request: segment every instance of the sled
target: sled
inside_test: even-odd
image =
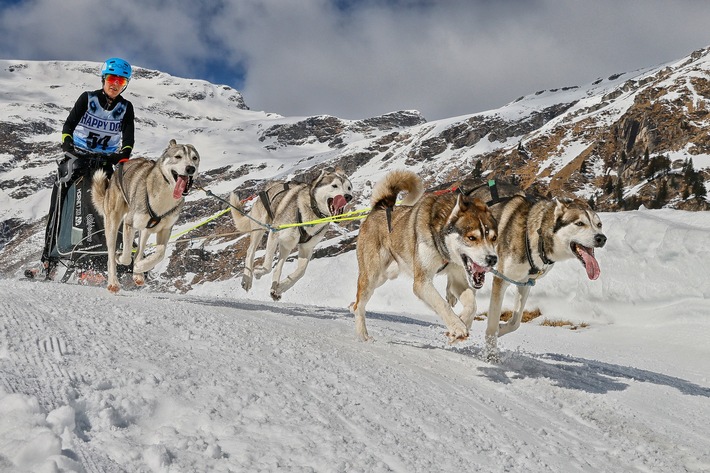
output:
[[[111,159],[111,155],[90,154],[78,155],[67,152],[58,161],[58,169],[52,198],[56,199],[53,211],[49,216],[47,239],[50,257],[66,268],[60,282],[67,282],[79,270],[79,281],[85,280],[84,273],[97,275],[106,273],[108,259],[103,218],[91,201],[92,176],[96,170],[106,167],[107,161]],[[39,270],[30,269],[25,271],[25,278],[35,279]],[[119,250],[122,246],[122,232],[119,231],[117,246]],[[130,267],[120,268],[123,273],[130,272]],[[97,276],[92,281],[102,279]]]

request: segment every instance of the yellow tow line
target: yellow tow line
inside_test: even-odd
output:
[[[270,226],[262,224],[271,231],[277,231],[289,228],[304,226],[311,226],[325,223],[349,221],[361,219],[365,217],[370,212],[371,208],[365,208],[348,212],[335,216],[326,217],[305,222],[284,224],[277,226]],[[215,220],[230,211],[230,207],[218,212],[204,220],[193,226],[176,233],[172,234],[169,241],[174,243],[179,241],[179,238],[190,232],[195,230]],[[241,234],[239,231],[234,233],[214,235],[186,239],[185,241],[189,241],[204,238]]]

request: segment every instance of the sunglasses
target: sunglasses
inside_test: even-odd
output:
[[[115,85],[122,88],[126,86],[128,83],[128,79],[124,77],[110,74],[105,76],[105,81],[107,82]]]

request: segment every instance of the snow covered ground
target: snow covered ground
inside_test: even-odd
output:
[[[268,280],[259,280],[247,295],[237,279],[203,286],[185,295],[157,293],[148,288],[112,295],[104,288],[0,279],[0,471],[6,472],[266,472],[277,471],[302,472],[710,472],[710,244],[710,214],[663,210],[602,214],[609,244],[596,252],[603,272],[599,281],[588,281],[578,262],[561,263],[532,290],[528,308],[540,307],[543,316],[500,339],[504,357],[499,365],[482,361],[481,346],[485,322],[475,321],[469,341],[447,346],[442,323],[413,296],[407,278],[387,283],[376,294],[369,307],[368,326],[374,342],[358,342],[347,306],[354,298],[357,268],[353,253],[314,261],[303,279],[278,304],[268,299]],[[576,330],[541,325],[543,319],[589,324]],[[486,310],[490,280],[479,294],[479,311]]]

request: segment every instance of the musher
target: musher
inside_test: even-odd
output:
[[[67,186],[60,183],[59,178],[70,178],[75,169],[104,169],[110,177],[115,164],[130,157],[134,143],[134,109],[132,103],[120,95],[127,87],[132,75],[132,69],[129,63],[123,59],[114,57],[106,60],[101,69],[102,88],[94,91],[85,91],[80,95],[69,114],[62,129],[61,148],[65,155],[64,160],[59,163],[59,177],[54,183],[45,237],[41,270],[47,279],[53,279],[59,259],[52,251],[55,245],[60,222],[61,206],[58,202],[64,202]],[[68,160],[66,153],[78,158],[73,169],[66,169]]]

